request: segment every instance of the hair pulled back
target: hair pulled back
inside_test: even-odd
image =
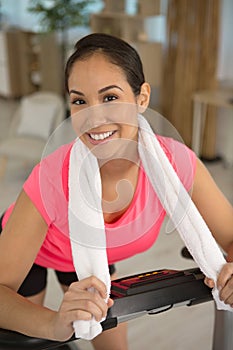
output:
[[[131,87],[134,94],[136,97],[140,92],[141,86],[145,81],[142,63],[140,58],[136,50],[131,46],[127,43],[121,39],[107,34],[99,33],[94,33],[86,36],[80,39],[75,45],[75,50],[68,60],[66,65],[65,72],[65,85],[68,92],[68,83],[69,77],[71,73],[72,68],[75,62],[79,60],[83,60],[87,58],[96,52],[102,53],[108,58],[111,63],[116,65],[122,69],[126,76],[127,81]]]

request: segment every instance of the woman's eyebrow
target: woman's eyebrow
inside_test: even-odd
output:
[[[99,94],[103,93],[110,89],[115,88],[119,89],[119,90],[123,91],[124,90],[120,87],[116,85],[111,85],[107,86],[103,88],[102,88],[99,90],[98,91]]]
[[[84,95],[82,92],[74,90],[71,90],[70,89],[69,94],[73,93],[81,96],[85,96]]]
[[[116,85],[110,85],[108,86],[107,86],[98,90],[98,94],[104,93],[105,92],[111,89],[116,88],[122,91],[124,90],[120,87]],[[69,94],[73,93],[80,96],[84,96],[84,93],[80,92],[81,91],[73,90],[73,89],[69,91]]]

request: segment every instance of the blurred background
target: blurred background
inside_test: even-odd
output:
[[[213,159],[221,155],[227,163],[233,163],[232,125],[232,95],[222,95],[219,90],[232,90],[233,72],[233,46],[231,37],[233,28],[232,18],[233,12],[233,0],[108,0],[104,1],[96,0],[83,1],[79,0],[0,0],[0,98],[17,99],[34,91],[43,90],[64,94],[63,79],[63,66],[75,43],[79,38],[91,32],[104,32],[118,36],[128,41],[138,50],[144,64],[146,78],[152,87],[151,107],[159,111],[175,126],[187,145],[192,146],[197,153],[207,159]],[[206,107],[202,129],[194,132],[194,103],[198,100],[198,108]],[[218,91],[219,95],[196,95],[204,90]]]
[[[64,88],[64,66],[67,58],[72,52],[75,42],[90,32],[102,32],[112,34],[125,39],[137,49],[143,61],[146,79],[151,84],[152,90],[150,108],[159,112],[176,128],[184,142],[202,158],[220,188],[229,200],[233,203],[233,45],[232,37],[233,29],[233,0],[227,0],[79,0],[0,0],[0,209],[1,213],[15,199],[31,169],[39,160],[49,136],[60,122],[68,120],[69,112],[68,100]],[[179,350],[212,350],[214,311],[214,304],[210,302],[189,308],[181,307],[167,313],[152,317],[150,316],[129,323],[129,337],[130,349],[138,350],[143,348],[165,350],[172,348]],[[162,268],[186,269],[196,265],[190,260],[184,259],[180,253],[183,246],[178,234],[165,235],[163,229],[157,243],[147,252],[117,264],[118,276]],[[57,308],[62,297],[61,291],[51,270],[49,276],[50,281],[46,301],[48,307]],[[81,349],[92,349],[88,342],[77,342]]]

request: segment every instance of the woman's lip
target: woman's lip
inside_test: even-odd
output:
[[[94,134],[98,135],[103,134],[108,132],[110,131],[100,132],[90,132],[86,133],[87,136],[90,143],[94,145],[96,145],[106,143],[113,138],[117,131],[118,130],[113,130],[113,134],[110,136],[104,139],[98,140],[94,140],[96,139],[91,138],[90,134]]]

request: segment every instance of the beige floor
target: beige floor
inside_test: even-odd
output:
[[[214,316],[214,306],[212,301],[204,304],[199,305],[189,308],[185,306],[176,308],[170,311],[154,316],[145,316],[129,322],[128,329],[129,327],[129,350],[140,350],[144,348],[150,350],[169,350],[172,348],[175,350],[211,350]],[[193,262],[185,259],[181,257],[180,252],[183,245],[177,233],[166,234],[164,228],[156,244],[147,252],[117,264],[117,268],[119,277],[124,275],[153,269],[166,268],[184,269],[195,266]],[[6,176],[0,183],[0,212],[4,210],[16,197],[25,179],[30,171],[30,166],[25,166],[18,162],[14,161],[9,163]],[[233,201],[233,178],[232,168],[227,168],[220,162],[207,165],[209,169],[219,186],[232,203]],[[0,99],[0,140],[5,137],[10,123],[12,113],[17,104]],[[49,272],[49,285],[46,298],[46,305],[52,308],[57,308],[62,297],[61,291],[54,276],[52,271]],[[85,350],[92,349],[90,343],[83,341],[78,341],[79,348]]]

